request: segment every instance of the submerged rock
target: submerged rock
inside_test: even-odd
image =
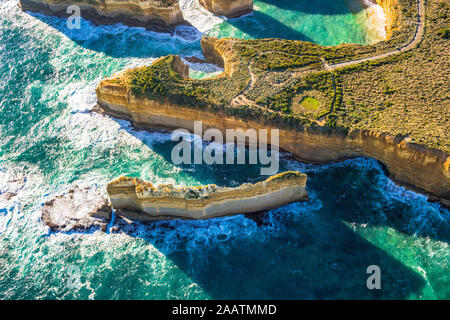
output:
[[[105,231],[112,215],[112,209],[105,195],[98,191],[90,188],[82,188],[76,187],[71,189],[65,194],[57,196],[44,203],[42,209],[42,221],[53,231],[82,231],[95,228]]]

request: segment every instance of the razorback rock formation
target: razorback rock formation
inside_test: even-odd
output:
[[[253,0],[199,0],[200,4],[208,10],[219,16],[225,16],[231,18],[233,18],[248,14],[250,14],[253,10]]]
[[[180,7],[176,0],[82,0],[75,1],[69,0],[19,0],[19,5],[23,11],[40,12],[45,14],[63,17],[69,17],[73,12],[68,10],[68,6],[77,5],[81,10],[81,17],[92,21],[97,24],[110,24],[121,23],[133,27],[144,27],[150,30],[164,31],[173,29],[177,25],[187,24],[183,17]]]
[[[87,188],[82,189],[78,187],[69,190],[66,194],[57,196],[44,203],[42,209],[42,221],[53,231],[82,231],[94,228],[98,228],[105,232],[108,223],[111,219],[112,211],[111,207],[106,197],[98,192]]]
[[[293,202],[307,200],[306,184],[307,176],[298,172],[288,171],[271,177],[264,181],[253,184],[244,184],[235,188],[219,187],[215,185],[196,187],[175,187],[171,185],[164,185],[154,186],[150,183],[138,179],[123,177],[109,183],[107,189],[112,205],[118,216],[142,222],[179,218],[190,219],[203,219],[228,215],[250,213],[268,210]]]
[[[227,129],[279,129],[279,147],[291,153],[301,160],[314,163],[327,163],[361,156],[375,158],[384,164],[393,179],[404,185],[425,193],[433,200],[439,200],[445,205],[450,205],[450,158],[445,152],[416,144],[401,136],[395,136],[375,130],[364,130],[356,129],[346,133],[339,130],[316,127],[296,129],[285,126],[280,127],[278,123],[261,115],[255,115],[250,118],[243,118],[227,111],[227,107],[215,109],[199,108],[181,104],[181,100],[175,101],[163,97],[139,96],[134,94],[131,86],[130,69],[102,81],[97,88],[98,106],[106,113],[132,122],[134,126],[142,128],[184,128],[193,132],[195,121],[202,121],[203,129],[218,128],[224,135]],[[205,37],[202,41],[203,50],[206,60],[224,67],[226,76],[230,76],[236,71],[235,54],[230,54],[230,40]],[[180,58],[172,55],[172,70],[178,73],[184,78],[187,72]]]

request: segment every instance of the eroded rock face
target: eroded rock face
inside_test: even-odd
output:
[[[386,39],[390,39],[393,31],[398,30],[400,27],[398,23],[399,19],[398,0],[358,0],[364,8],[368,8],[373,4],[379,4],[383,9],[386,20],[386,27],[385,25],[386,33]]]
[[[200,4],[208,10],[219,16],[224,16],[232,18],[238,17],[243,15],[250,14],[253,10],[253,0],[199,0]]]
[[[70,17],[74,12],[67,13],[68,6],[77,5],[81,10],[81,17],[92,21],[97,24],[110,24],[121,23],[133,27],[145,27],[146,29],[159,31],[170,30],[178,25],[187,24],[183,16],[177,0],[139,0],[135,1],[127,0],[79,0],[75,1],[71,0],[19,0],[19,5],[23,11],[39,12],[49,15],[53,15],[61,17]]]
[[[173,129],[184,128],[190,131],[194,131],[194,121],[203,121],[203,131],[213,128],[218,128],[224,135],[227,129],[241,128],[245,130],[251,128],[256,130],[265,129],[269,130],[279,129],[279,147],[283,150],[287,151],[303,161],[315,163],[325,163],[363,156],[377,159],[385,165],[394,180],[415,190],[423,192],[429,196],[431,200],[438,200],[448,207],[450,203],[450,156],[442,151],[428,148],[411,142],[406,138],[393,136],[388,133],[378,132],[374,130],[354,130],[349,133],[345,133],[335,130],[331,132],[317,128],[311,128],[303,130],[282,127],[263,117],[256,116],[251,119],[244,119],[219,110],[210,111],[183,105],[163,99],[155,99],[141,98],[133,95],[127,84],[127,80],[121,80],[128,73],[123,73],[102,81],[96,90],[99,105],[105,113],[131,121],[134,126],[142,128],[162,128]],[[208,60],[224,64],[225,74],[232,74],[234,69],[233,56],[228,53],[226,44],[213,38],[206,38],[202,43],[205,55]],[[220,55],[223,61],[218,61]]]
[[[235,188],[228,188],[212,185],[197,187],[175,187],[171,185],[164,185],[154,186],[150,183],[134,178],[122,177],[108,184],[107,191],[117,216],[142,222],[172,219],[204,219],[229,215],[259,212],[273,209],[297,201],[304,201],[308,199],[306,188],[307,176],[298,172],[289,171],[270,177],[264,181],[253,184],[244,184]]]
[[[5,199],[3,200],[9,201],[16,196],[17,196],[17,193],[11,192],[8,192],[0,194],[0,199]]]
[[[105,195],[103,195],[98,191],[87,188],[82,189],[78,187],[71,189],[65,194],[57,196],[44,203],[42,209],[42,222],[46,225],[53,231],[82,231],[92,229],[98,229],[105,231],[108,224],[111,219],[112,209]]]

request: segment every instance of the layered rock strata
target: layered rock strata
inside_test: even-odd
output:
[[[271,177],[264,181],[253,184],[244,184],[235,188],[219,187],[215,185],[196,187],[175,187],[171,185],[164,185],[154,186],[150,183],[138,179],[122,177],[108,184],[107,191],[114,209],[119,216],[142,222],[179,218],[188,219],[203,219],[238,214],[258,212],[273,209],[297,201],[307,200],[306,182],[307,176],[298,172],[288,171]]]
[[[204,7],[209,11],[217,15],[221,16],[225,16],[231,18],[235,18],[243,15],[250,14],[253,10],[253,0],[199,0],[200,4]]]
[[[41,210],[42,214],[41,218],[44,224],[48,226],[51,231],[81,231],[88,230],[93,228],[105,231],[110,220],[111,220],[112,210],[107,198],[99,192],[88,188],[82,188],[76,187],[67,191],[65,194],[57,196],[45,202],[42,206]]]
[[[62,17],[70,17],[75,12],[67,9],[72,5],[78,6],[81,10],[80,14],[82,18],[90,20],[97,24],[110,24],[121,23],[133,27],[145,27],[145,29],[163,31],[172,29],[178,25],[187,24],[183,17],[180,7],[176,0],[81,0],[77,1],[65,0],[19,0],[19,5],[23,11],[37,12]]]
[[[211,110],[177,104],[164,97],[153,98],[145,97],[138,97],[133,94],[129,84],[129,70],[102,81],[97,88],[98,105],[105,112],[116,117],[131,121],[134,126],[142,128],[164,128],[173,129],[182,128],[194,131],[194,121],[202,121],[203,129],[217,128],[225,135],[226,129],[234,129],[279,130],[279,147],[291,153],[301,160],[313,163],[326,163],[358,157],[370,157],[378,160],[385,165],[392,178],[402,184],[427,194],[433,200],[439,200],[446,205],[450,205],[450,156],[444,152],[413,143],[405,138],[371,130],[353,130],[348,133],[328,128],[316,127],[305,128],[301,130],[287,127],[281,127],[272,121],[261,116],[246,119],[227,113],[225,109]],[[204,52],[208,60],[213,61],[225,66],[225,74],[233,73],[233,64],[229,62],[227,56],[220,56],[209,37]],[[186,68],[179,57],[174,60],[174,71],[186,76]]]

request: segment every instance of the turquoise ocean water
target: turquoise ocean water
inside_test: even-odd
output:
[[[200,34],[254,38],[275,36],[313,41],[327,46],[347,42],[367,43],[364,19],[349,12],[341,1],[312,0],[308,1],[255,1],[257,12],[249,17],[224,21],[199,10],[191,0],[181,1],[184,13],[197,29],[179,28],[174,35],[160,34],[118,25],[96,27],[83,20],[81,30],[68,30],[64,19],[20,12],[15,0],[1,0],[0,8],[0,299],[75,299],[122,299],[325,298],[421,298],[425,299],[450,298],[449,248],[450,232],[450,212],[437,204],[427,202],[425,196],[408,191],[389,180],[378,163],[369,159],[357,159],[324,166],[309,165],[292,160],[287,153],[282,156],[281,170],[299,170],[308,174],[310,201],[291,204],[264,214],[258,224],[242,215],[196,222],[176,221],[155,223],[149,226],[139,225],[124,232],[51,233],[40,221],[40,206],[50,197],[63,193],[73,186],[80,185],[102,190],[108,180],[124,174],[138,176],[156,183],[173,183],[177,185],[197,185],[211,183],[229,186],[261,180],[258,166],[174,166],[169,159],[173,144],[167,133],[136,131],[127,122],[88,112],[95,104],[95,87],[102,78],[125,68],[149,64],[155,59],[166,54],[201,55],[199,40]],[[382,291],[369,291],[366,287],[368,265],[379,265],[382,273]],[[213,66],[196,66],[193,72],[198,77],[216,71]],[[6,193],[15,195],[6,201]],[[79,275],[74,286],[74,274]]]

